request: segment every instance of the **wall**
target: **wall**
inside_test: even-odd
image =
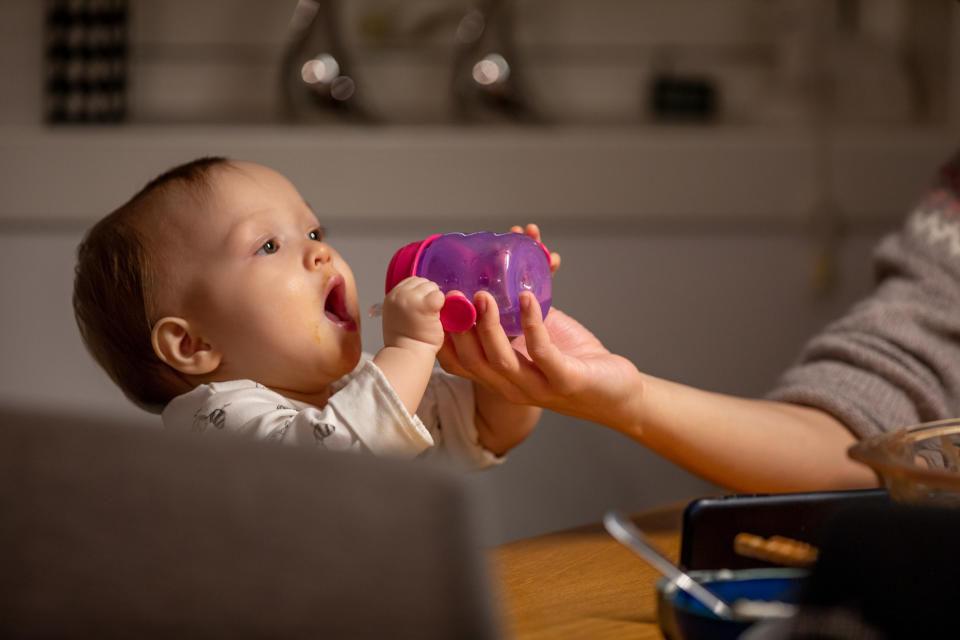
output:
[[[157,420],[131,407],[90,360],[76,336],[69,305],[74,248],[88,225],[168,165],[199,153],[239,153],[288,171],[311,202],[326,202],[332,241],[355,268],[364,308],[377,301],[387,260],[399,245],[437,231],[472,230],[531,220],[541,223],[548,244],[563,255],[554,302],[592,328],[606,344],[652,374],[727,393],[756,396],[767,390],[807,337],[870,288],[869,252],[878,237],[898,223],[956,139],[956,130],[932,110],[925,122],[889,122],[882,131],[864,124],[832,132],[824,161],[822,138],[801,119],[785,124],[777,108],[751,109],[778,54],[756,22],[764,2],[627,2],[581,3],[521,2],[521,43],[544,93],[553,116],[570,121],[569,126],[530,131],[502,127],[466,130],[446,124],[425,127],[420,120],[445,121],[442,98],[428,89],[448,69],[419,44],[360,42],[368,77],[394,78],[393,66],[408,74],[414,90],[396,92],[398,125],[372,129],[274,126],[271,82],[283,19],[264,2],[228,3],[134,2],[131,113],[137,122],[117,128],[42,128],[39,2],[1,0],[0,69],[8,79],[0,112],[0,291],[5,303],[0,318],[0,402],[98,415],[152,428]],[[502,467],[470,478],[487,508],[488,540],[497,542],[597,520],[607,507],[632,511],[720,491],[607,429],[548,413],[535,433]],[[661,129],[633,116],[643,103],[637,95],[653,52],[666,41],[690,46],[685,65],[723,69],[729,85],[721,126]],[[811,273],[821,238],[813,225],[823,195],[828,193],[848,223],[840,244],[836,287],[819,294]],[[878,2],[873,32],[906,38],[898,2]],[[368,350],[380,344],[378,322],[370,318],[362,330]],[[377,2],[356,3],[358,13]],[[238,85],[237,68],[249,71]]]
[[[532,106],[553,122],[623,124],[649,121],[649,83],[660,72],[699,77],[713,81],[719,89],[719,119],[728,123],[795,122],[809,115],[816,92],[814,73],[823,72],[822,88],[836,118],[846,122],[940,121],[958,116],[948,108],[957,93],[956,69],[949,64],[956,26],[951,0],[622,0],[513,0],[514,63]],[[266,122],[280,117],[278,72],[296,1],[269,0],[129,0],[129,104],[131,117],[138,122]],[[457,22],[473,4],[470,0],[353,0],[343,3],[336,23],[358,87],[357,95],[383,122],[449,122]],[[3,122],[34,122],[40,106],[42,7],[29,0],[4,0],[0,69],[17,80],[18,99],[0,104]]]
[[[809,334],[869,286],[868,254],[876,234],[859,232],[849,237],[842,254],[843,285],[824,300],[812,295],[809,277],[811,246],[804,236],[782,231],[615,229],[552,231],[546,228],[547,240],[565,261],[556,281],[555,304],[583,321],[610,347],[650,373],[710,389],[745,395],[762,394]],[[615,433],[583,422],[548,413],[532,437],[518,448],[502,467],[472,477],[479,494],[489,506],[489,539],[505,540],[597,520],[606,508],[637,510],[719,491]],[[0,295],[5,303],[0,338],[4,362],[0,376],[0,402],[88,413],[155,427],[157,419],[129,405],[86,354],[76,334],[69,305],[73,252],[81,232],[68,229],[40,232],[8,230],[0,235]],[[356,271],[363,309],[376,301],[389,255],[407,238],[430,233],[426,226],[390,233],[333,227],[331,239]],[[364,319],[363,337],[368,349],[381,343],[376,319]]]

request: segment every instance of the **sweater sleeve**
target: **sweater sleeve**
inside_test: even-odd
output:
[[[873,255],[877,285],[874,293],[857,304],[846,314],[808,342],[795,365],[786,371],[768,398],[815,407],[831,413],[860,438],[918,423],[960,415],[960,155],[943,167],[937,180],[912,212],[901,230],[883,240]]]

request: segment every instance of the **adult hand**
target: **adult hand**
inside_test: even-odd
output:
[[[516,224],[510,228],[511,232],[527,235],[536,241],[542,243],[541,232],[538,225],[530,223],[522,227]],[[555,275],[561,264],[561,258],[559,254],[555,252],[549,252],[549,262],[551,275]]]
[[[521,293],[523,335],[512,341],[503,332],[496,303],[489,293],[481,291],[473,298],[478,314],[477,325],[467,332],[447,334],[438,356],[441,365],[448,372],[468,378],[500,394],[512,402],[539,406],[568,415],[594,421],[625,432],[638,421],[643,385],[641,374],[627,359],[609,352],[592,333],[575,320],[556,308],[551,309],[544,322],[537,299],[529,292]]]

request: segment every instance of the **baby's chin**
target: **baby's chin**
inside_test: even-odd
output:
[[[323,388],[353,371],[359,363],[362,356],[362,348],[359,340],[348,345],[344,345],[336,362],[327,362],[316,371],[311,381],[306,384],[315,390]]]
[[[356,350],[352,350],[348,353],[343,354],[345,358],[344,365],[347,371],[344,371],[344,375],[354,370],[359,363],[362,356],[362,345],[360,340],[356,340]]]
[[[348,372],[357,366],[362,356],[362,345],[360,325],[358,320],[354,339],[343,346],[343,358],[345,363],[350,365]]]

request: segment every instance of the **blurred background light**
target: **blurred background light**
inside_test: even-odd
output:
[[[504,57],[497,53],[493,53],[486,56],[475,64],[473,68],[472,77],[478,84],[486,86],[502,83],[506,81],[510,74],[510,67]]]
[[[322,53],[304,63],[302,67],[301,74],[302,79],[308,84],[331,84],[334,79],[339,75],[340,67],[338,63],[334,57],[326,53]]]
[[[351,98],[355,92],[355,83],[353,79],[347,76],[337,76],[332,82],[330,88],[330,94],[333,99],[340,101],[345,101]]]

